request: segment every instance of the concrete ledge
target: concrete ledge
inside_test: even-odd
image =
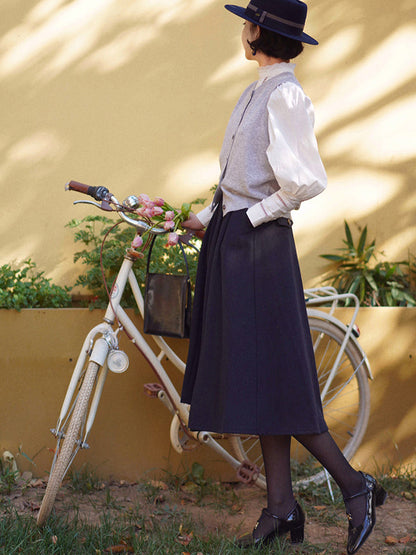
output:
[[[103,312],[84,309],[60,309],[37,310],[33,309],[20,312],[0,310],[0,377],[2,385],[2,401],[0,405],[0,449],[17,453],[20,445],[25,453],[34,459],[37,467],[33,469],[24,457],[17,457],[20,470],[32,470],[36,476],[43,476],[49,469],[55,440],[48,430],[55,425],[63,397],[83,339],[88,330],[102,319]],[[134,480],[149,472],[157,473],[162,469],[170,469],[175,472],[184,465],[189,466],[196,460],[202,464],[212,476],[230,480],[234,478],[234,471],[211,450],[200,446],[194,451],[180,456],[172,449],[169,439],[170,414],[158,400],[146,397],[143,393],[143,383],[157,381],[144,358],[123,338],[120,345],[130,356],[130,367],[126,373],[119,375],[109,374],[97,416],[89,441],[91,449],[77,457],[77,466],[87,461],[103,476]],[[354,459],[355,466],[369,470],[385,465],[416,464],[416,351],[415,346],[416,308],[362,308],[358,318],[358,324],[362,332],[360,341],[367,353],[375,379],[371,384],[371,416],[366,436]],[[188,343],[183,340],[173,341],[175,349],[185,358]],[[180,389],[181,373],[168,363],[175,386]],[[348,308],[339,311],[341,319],[348,318]]]

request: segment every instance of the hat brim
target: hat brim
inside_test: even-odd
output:
[[[233,5],[225,5],[224,7],[229,11],[236,15],[261,27],[276,33],[295,40],[309,44],[314,45],[320,44],[314,38],[303,32],[301,34],[297,35],[278,30],[263,23],[260,23],[254,19],[246,15],[246,10],[244,7]]]

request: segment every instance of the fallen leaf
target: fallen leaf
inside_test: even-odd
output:
[[[109,553],[134,553],[134,550],[132,546],[127,545],[123,544],[119,544],[119,545],[112,546],[105,549],[104,552]]]
[[[193,537],[193,532],[188,533],[190,534],[185,534],[179,535],[176,539],[176,541],[182,545],[187,546],[191,541]]]
[[[402,493],[403,497],[408,500],[412,500],[414,497],[414,496],[411,491],[407,491]]]
[[[150,483],[153,487],[156,487],[163,490],[167,490],[168,489],[168,485],[165,482],[157,480],[151,480]]]
[[[54,545],[58,544],[57,543],[58,539],[56,535],[55,535],[51,537],[51,540]]]
[[[319,505],[318,506],[314,506],[313,508],[318,511],[324,510],[328,507]]]
[[[400,539],[399,538],[399,543],[406,544],[412,541],[412,536],[408,535],[404,537]]]
[[[389,545],[394,545],[398,543],[399,541],[398,539],[392,536],[386,536],[385,541],[386,544]]]
[[[41,487],[45,484],[44,483],[42,479],[33,479],[35,480],[31,480],[29,485],[31,486],[29,487]]]
[[[29,508],[32,511],[36,511],[40,509],[40,504],[33,500],[29,500],[31,501],[26,501],[24,502],[25,506]]]

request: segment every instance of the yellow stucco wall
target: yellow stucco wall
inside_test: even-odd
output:
[[[74,248],[72,232],[63,226],[71,219],[91,213],[86,207],[72,207],[75,195],[63,191],[66,180],[73,178],[95,185],[109,185],[120,198],[139,192],[162,195],[177,205],[198,196],[207,197],[218,176],[218,156],[227,119],[242,89],[256,77],[256,64],[243,59],[240,42],[241,20],[227,12],[219,0],[2,0],[0,24],[0,153],[1,231],[0,264],[30,257],[60,284],[72,284],[79,272],[72,262]],[[414,51],[416,46],[415,1],[399,0],[393,5],[386,0],[340,0],[335,4],[317,0],[309,2],[308,32],[320,40],[320,47],[307,47],[298,62],[297,75],[315,104],[317,137],[329,178],[329,188],[323,195],[305,204],[295,216],[295,230],[306,285],[317,282],[325,264],[317,256],[340,246],[345,218],[354,227],[369,224],[369,233],[392,260],[416,251],[414,171],[416,103]]]
[[[0,311],[0,382],[2,386],[0,409],[0,454],[6,449],[17,455],[20,449],[35,460],[35,468],[22,456],[17,456],[20,470],[30,469],[36,475],[44,476],[51,462],[54,439],[48,430],[55,425],[64,394],[85,333],[102,318],[102,311],[90,311],[83,309],[48,310]],[[169,438],[170,414],[158,400],[146,397],[143,392],[143,383],[157,381],[143,358],[122,338],[121,345],[130,356],[130,368],[122,375],[109,374],[95,423],[88,441],[92,448],[77,459],[77,465],[87,461],[99,475],[132,480],[167,469],[180,472],[194,461],[201,463],[212,477],[234,479],[235,473],[216,453],[204,446],[180,457],[170,446]],[[416,309],[388,308],[363,308],[357,320],[361,331],[360,341],[368,356],[375,379],[370,383],[371,401],[370,420],[364,439],[353,460],[355,467],[369,470],[403,464],[416,464],[416,411],[414,401],[416,386],[416,349],[415,343]],[[174,340],[173,346],[183,358],[186,354],[187,340]],[[181,374],[168,364],[168,369],[177,388],[180,388]],[[345,309],[337,314],[348,322],[348,313]]]

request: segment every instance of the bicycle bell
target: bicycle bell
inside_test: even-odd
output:
[[[133,195],[129,195],[122,203],[124,207],[134,210],[138,208],[140,205],[140,203],[137,197]]]

